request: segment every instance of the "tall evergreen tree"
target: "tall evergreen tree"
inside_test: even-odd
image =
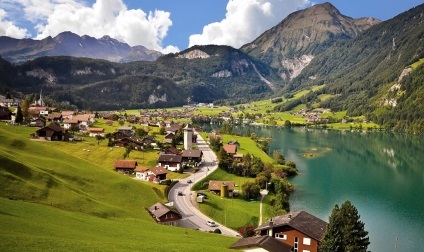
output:
[[[339,217],[339,214],[340,210],[338,205],[336,204],[333,209],[331,215],[329,219],[329,223],[323,238],[319,246],[319,251],[324,252],[344,252],[342,241],[343,239],[341,231],[341,225]]]
[[[370,244],[369,240],[368,233],[364,228],[364,223],[360,219],[357,209],[352,205],[350,201],[346,201],[340,208],[336,204],[332,212],[327,229],[319,247],[320,251],[327,252],[366,252],[369,244]]]
[[[18,104],[17,111],[15,119],[15,123],[18,123],[19,124],[23,122],[23,114],[20,106]]]
[[[346,201],[340,208],[340,214],[341,220],[343,224],[342,229],[343,236],[345,248],[345,251],[360,252],[366,252],[369,244],[370,244],[369,240],[368,233],[364,228],[364,223],[360,220],[360,216],[357,209],[352,205],[350,201]]]

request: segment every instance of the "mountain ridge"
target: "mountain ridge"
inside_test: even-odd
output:
[[[148,49],[142,46],[134,46],[132,47],[125,43],[119,41],[106,35],[99,39],[86,35],[80,36],[69,31],[65,31],[54,37],[49,36],[41,40],[25,39],[16,39],[5,36],[0,36],[0,53],[3,58],[13,63],[22,64],[23,62],[44,56],[65,56],[84,57],[108,60],[114,62],[147,61],[153,61],[163,54],[159,52]]]
[[[253,41],[241,47],[241,50],[252,56],[257,58],[279,70],[280,77],[286,82],[297,76],[302,70],[318,54],[324,51],[337,41],[342,40],[350,39],[356,36],[363,31],[381,21],[371,17],[355,19],[341,14],[332,4],[328,3],[318,4],[306,9],[297,11],[290,14],[278,24],[266,31]]]

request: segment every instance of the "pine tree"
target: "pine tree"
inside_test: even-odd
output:
[[[344,240],[345,251],[360,252],[366,252],[369,244],[370,244],[369,240],[368,233],[364,228],[364,223],[360,220],[360,216],[357,209],[352,205],[350,201],[346,201],[340,208],[340,217],[343,224],[342,229],[343,236]]]
[[[343,239],[341,231],[341,224],[339,219],[339,215],[340,211],[339,206],[336,204],[332,211],[332,213],[329,219],[329,223],[323,238],[320,243],[319,247],[319,251],[324,252],[343,252],[343,245],[342,243]]]
[[[17,111],[15,119],[15,123],[21,124],[23,121],[23,114],[20,106],[18,104]]]
[[[369,244],[368,232],[364,230],[364,224],[361,220],[357,210],[349,201],[344,202],[340,209],[337,204],[336,204],[332,212],[327,229],[319,247],[320,251],[327,252],[366,252]]]

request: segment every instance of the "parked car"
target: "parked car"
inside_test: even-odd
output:
[[[218,225],[213,221],[207,221],[206,224],[211,227],[215,227]]]
[[[200,196],[204,198],[204,199],[208,199],[208,196],[206,194],[199,192],[198,194],[197,192],[197,197],[201,197]]]

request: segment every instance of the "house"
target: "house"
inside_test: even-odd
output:
[[[227,143],[230,145],[236,145],[238,150],[240,147],[240,145],[238,141],[236,140],[232,140]]]
[[[237,152],[237,145],[233,145],[225,144],[223,147],[225,151],[226,151],[228,155],[232,156],[236,154]]]
[[[63,127],[66,129],[69,129],[73,127],[74,126],[78,126],[79,122],[77,119],[65,119],[61,122],[63,123]]]
[[[164,154],[168,154],[181,155],[181,151],[174,147],[165,147],[163,153]]]
[[[255,236],[253,237],[241,238],[236,242],[229,247],[231,249],[239,250],[244,251],[257,251],[259,252],[263,251],[276,252],[291,252],[293,251],[291,246],[287,244],[280,242],[276,239],[272,237],[268,236]]]
[[[35,132],[36,136],[39,137],[43,137],[47,140],[54,141],[58,141],[67,140],[67,137],[64,136],[68,135],[64,133],[62,128],[58,125],[54,124],[50,124],[50,125],[40,129]]]
[[[235,187],[235,182],[233,181],[224,181],[210,180],[209,183],[208,190],[217,194],[220,194],[221,192],[221,187],[226,185],[227,187],[228,185],[228,192],[231,197]]]
[[[135,169],[138,164],[136,160],[116,160],[114,164],[115,171],[116,171],[123,174],[133,174]]]
[[[172,124],[168,127],[165,127],[165,131],[168,133],[172,133],[176,134],[178,131],[179,130],[181,129],[181,125],[177,124]]]
[[[103,137],[105,136],[104,132],[104,128],[89,128],[88,133],[89,131],[89,136],[92,137],[96,137],[94,136],[99,135]]]
[[[134,171],[136,175],[136,178],[142,180],[148,181],[148,176],[147,172],[149,169],[150,168],[146,168],[138,166],[137,166]]]
[[[165,167],[167,169],[171,171],[177,171],[180,169],[182,160],[182,156],[173,154],[161,154],[159,157],[158,162],[159,166]]]
[[[175,133],[171,132],[167,134],[164,136],[164,141],[167,143],[172,143],[172,139],[175,137]]]
[[[183,150],[181,155],[182,157],[182,161],[185,162],[194,162],[199,163],[202,161],[203,153],[201,150]]]
[[[114,132],[111,134],[113,139],[115,140],[113,141],[115,141],[125,138],[131,137],[132,136],[123,132],[117,131],[115,132]]]
[[[111,113],[108,113],[104,114],[102,118],[106,120],[113,120],[115,116],[115,114]]]
[[[91,123],[90,119],[90,115],[88,114],[81,114],[74,116],[73,119],[77,119],[79,122],[80,129],[81,128],[86,129],[89,125],[89,123]]]
[[[168,174],[168,170],[166,168],[162,167],[158,166],[160,167],[148,168],[136,167],[135,171],[136,173],[136,178],[142,180],[149,181],[157,183],[162,180],[165,180],[166,178],[166,174]]]
[[[12,120],[12,114],[13,114],[8,108],[4,108],[0,106],[0,121],[8,121]]]
[[[73,119],[74,111],[62,111],[61,114],[63,119]]]
[[[123,133],[127,135],[132,136],[134,135],[134,131],[132,127],[119,127],[117,131],[121,133]]]
[[[132,146],[133,149],[138,150],[142,150],[144,147],[144,142],[138,139],[139,138],[131,137],[126,137],[115,141],[115,146],[123,147]]]
[[[304,211],[296,211],[285,215],[277,216],[272,218],[255,229],[255,231],[259,232],[261,236],[268,236],[273,237],[280,241],[293,247],[293,251],[302,252],[304,251],[317,252],[318,250],[319,243],[323,237],[328,223]]]
[[[156,204],[148,208],[148,211],[158,224],[168,225],[173,226],[177,226],[178,222],[182,217],[180,213],[176,210],[160,203],[156,203]]]
[[[34,127],[38,127],[42,128],[45,127],[46,123],[46,119],[42,117],[37,117],[39,118],[36,118],[32,120],[31,121],[29,125],[29,126]]]
[[[59,113],[52,113],[47,116],[47,120],[50,122],[60,123],[62,120],[62,115]]]

